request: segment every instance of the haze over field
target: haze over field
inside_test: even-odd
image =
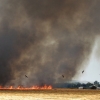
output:
[[[41,0],[4,0],[0,0],[0,84],[4,86],[7,85],[20,85],[29,86],[37,84],[37,85],[50,84],[52,85],[55,82],[64,82],[72,79],[87,80],[96,80],[100,81],[99,76],[99,70],[100,62],[99,64],[100,54],[100,47],[98,39],[100,35],[100,10],[99,12],[100,6],[100,0]],[[82,70],[85,70],[84,74],[81,74]],[[62,79],[62,73],[65,76]],[[97,48],[95,52],[94,48]],[[27,74],[28,78],[25,77]]]

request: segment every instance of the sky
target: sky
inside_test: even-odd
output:
[[[73,79],[86,80],[90,81],[99,80],[99,71],[100,47],[99,43],[100,31],[100,0],[41,0],[0,0],[0,85],[5,86],[11,85],[14,86],[22,85],[24,86],[41,85],[48,84],[46,85],[53,84],[59,82],[65,82]],[[82,70],[86,71],[82,74]],[[28,78],[25,77],[26,74]],[[64,75],[64,78],[61,76]]]
[[[90,82],[99,81],[100,83],[100,59],[99,54],[96,53],[98,52],[100,45],[100,37],[97,37],[94,43],[91,54],[90,53],[90,57],[88,63],[89,64],[87,64],[85,69],[83,69],[84,71],[84,73],[80,76],[78,80],[81,81],[86,81]]]

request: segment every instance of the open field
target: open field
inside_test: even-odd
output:
[[[51,90],[0,90],[0,100],[100,100],[100,90],[87,90],[83,89],[85,90],[81,89],[83,90],[75,89],[53,89]]]

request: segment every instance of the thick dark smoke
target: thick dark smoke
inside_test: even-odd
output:
[[[100,30],[99,25],[100,27],[100,11],[99,13],[100,5],[100,1],[98,0],[1,0],[0,3],[0,84],[3,85],[23,85],[28,86],[36,84],[39,85],[48,84],[52,84],[55,82],[59,82],[63,81],[71,80],[77,72],[77,68],[80,67],[81,63],[88,57],[91,51],[91,48],[95,38],[95,36],[99,35]],[[62,78],[62,73],[66,77]],[[25,75],[29,76],[27,77],[29,78],[25,78]]]

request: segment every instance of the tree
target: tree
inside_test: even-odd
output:
[[[95,80],[94,85],[98,86],[100,84],[98,83],[100,82],[96,81]]]

